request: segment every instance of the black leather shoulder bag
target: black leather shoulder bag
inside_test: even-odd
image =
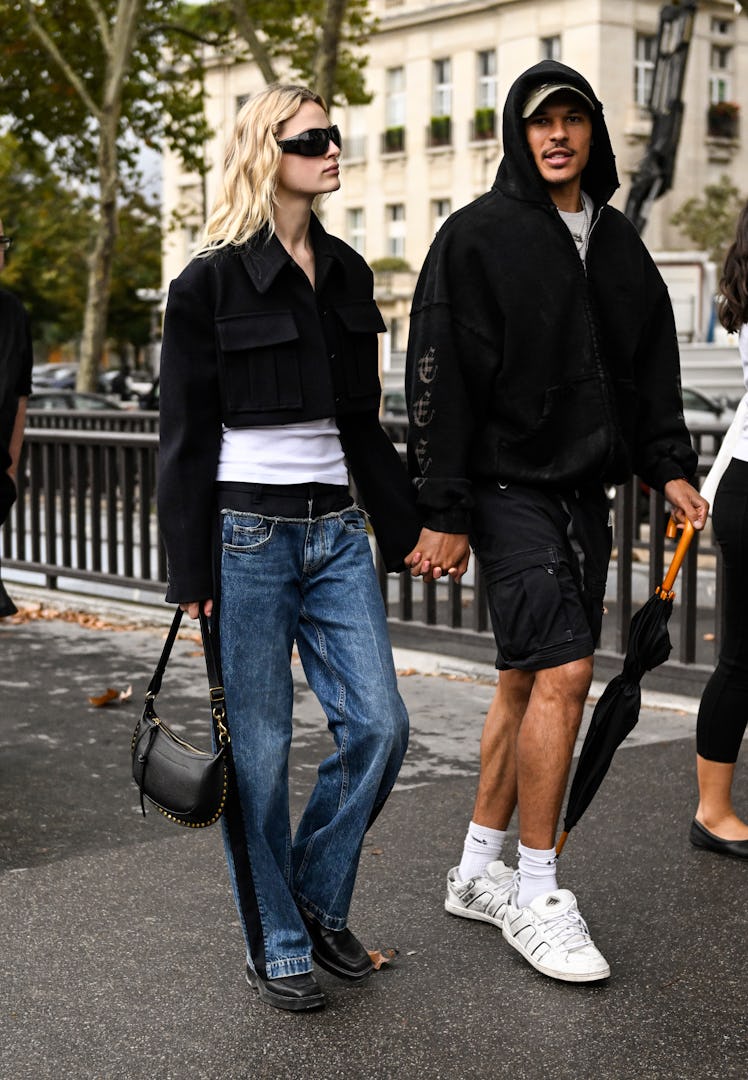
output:
[[[227,721],[224,690],[219,680],[212,639],[206,616],[200,610],[200,625],[208,675],[212,725],[215,736],[216,752],[202,750],[181,739],[156,715],[155,702],[182,617],[182,610],[178,607],[161,655],[146,693],[143,713],[134,731],[131,744],[133,778],[140,791],[141,808],[145,817],[145,798],[170,821],[191,828],[202,828],[213,824],[220,818],[225,805],[228,788],[227,754],[230,739]]]

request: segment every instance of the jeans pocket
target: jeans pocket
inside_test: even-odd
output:
[[[356,509],[343,511],[340,516],[346,533],[351,534],[361,533],[366,534],[367,530],[366,518],[360,510]]]
[[[253,551],[265,545],[271,538],[273,534],[275,523],[259,515],[245,513],[240,514],[224,511],[222,531],[222,547],[224,551],[230,551],[239,553]]]

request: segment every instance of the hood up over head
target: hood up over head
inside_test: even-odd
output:
[[[582,175],[582,188],[593,200],[596,206],[607,203],[619,185],[614,155],[603,114],[603,107],[587,80],[575,70],[556,61],[545,60],[528,69],[516,79],[509,91],[503,111],[503,132],[504,156],[500,164],[494,186],[507,196],[521,200],[548,203],[550,199],[547,186],[539,174],[527,142],[523,112],[531,94],[547,83],[574,89],[594,107],[591,114],[593,139],[589,162]]]

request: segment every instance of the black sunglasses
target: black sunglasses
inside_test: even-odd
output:
[[[4,251],[9,250],[13,242],[11,237],[3,235],[0,235],[0,249]]]
[[[328,128],[315,128],[309,129],[289,138],[276,140],[278,145],[284,153],[294,154],[311,157],[318,157],[326,154],[331,140],[340,149],[342,145],[342,139],[337,125],[333,125]]]

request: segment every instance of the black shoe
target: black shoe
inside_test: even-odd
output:
[[[694,846],[720,854],[748,860],[748,840],[730,840],[721,838],[711,833],[695,819],[691,823],[690,836],[690,841]]]
[[[264,979],[247,964],[246,971],[246,979],[250,986],[257,991],[261,1001],[276,1008],[291,1011],[302,1011],[322,1008],[325,1003],[324,996],[312,972],[271,979]]]
[[[301,914],[312,943],[312,954],[314,959],[323,969],[340,978],[355,981],[360,981],[368,977],[374,969],[368,953],[351,931],[346,928],[341,930],[330,930],[321,925],[313,916],[302,910]]]

